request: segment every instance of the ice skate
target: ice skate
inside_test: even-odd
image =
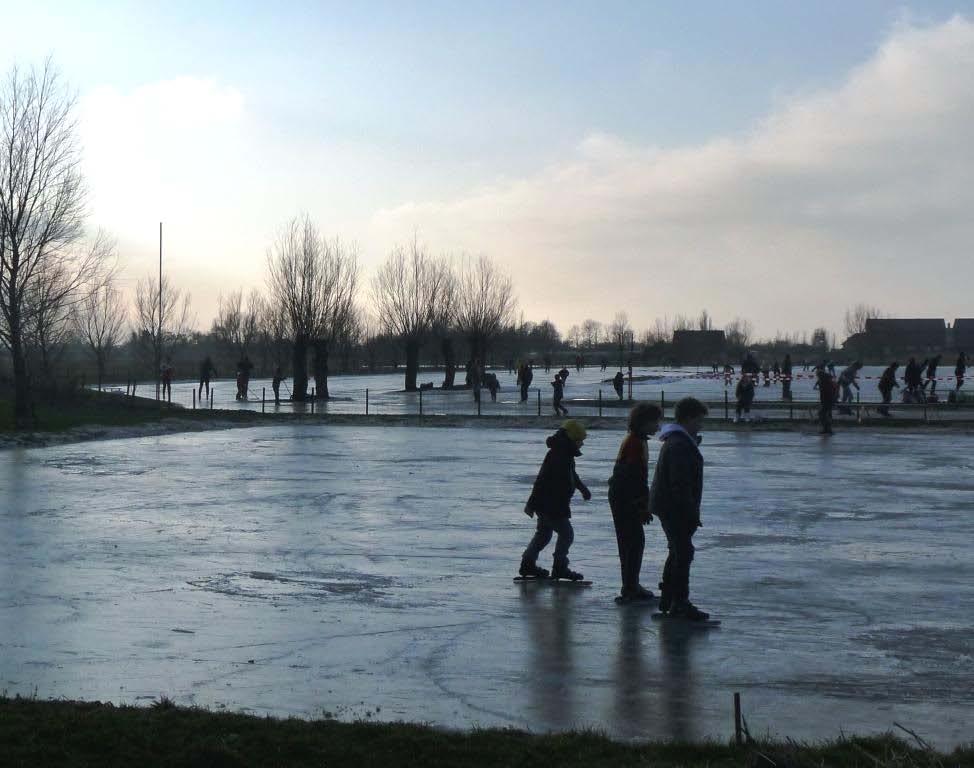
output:
[[[548,570],[538,566],[536,564],[527,562],[522,560],[519,569],[519,576],[525,578],[549,578],[550,574]]]
[[[580,572],[572,571],[566,566],[559,567],[555,566],[552,570],[550,577],[553,580],[562,580],[578,582],[584,580],[584,576]]]

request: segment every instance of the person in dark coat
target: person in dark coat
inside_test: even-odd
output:
[[[675,423],[664,425],[659,438],[662,443],[649,493],[648,513],[659,519],[667,540],[668,553],[660,584],[661,593],[659,607],[662,613],[691,620],[707,620],[710,616],[692,604],[689,599],[689,573],[694,554],[692,537],[701,524],[700,510],[702,494],[704,459],[699,449],[700,431],[708,408],[696,398],[688,397],[677,402],[675,409]]]
[[[525,362],[522,366],[520,377],[521,391],[521,401],[523,402],[527,401],[530,386],[533,380],[533,371],[530,362]]]
[[[827,366],[823,365],[818,368],[816,373],[817,379],[815,387],[819,389],[820,406],[819,413],[820,434],[829,435],[833,434],[832,427],[832,410],[836,400],[836,382],[828,371]]]
[[[942,356],[937,355],[929,360],[926,369],[926,381],[922,386],[925,392],[927,384],[931,386],[929,392],[932,400],[937,386],[937,370]]]
[[[955,371],[954,371],[956,380],[955,391],[959,391],[962,386],[963,385],[966,371],[966,355],[962,350],[958,356],[955,367]]]
[[[789,352],[784,358],[781,370],[782,386],[782,399],[789,401],[793,400],[791,391],[792,375],[792,362]]]
[[[536,532],[522,555],[519,574],[525,577],[549,577],[549,571],[537,566],[537,558],[550,541],[553,534],[557,534],[553,566],[550,577],[581,581],[582,574],[569,569],[568,551],[574,539],[574,532],[570,521],[571,515],[570,501],[576,489],[580,491],[585,501],[591,500],[591,493],[576,473],[575,460],[579,455],[587,433],[584,426],[576,420],[566,420],[546,442],[548,450],[523,511],[530,517],[537,517]]]
[[[625,381],[623,372],[620,369],[613,378],[613,387],[620,401],[624,400],[624,381]]]
[[[248,400],[249,384],[253,363],[249,360],[249,356],[245,354],[237,365],[237,394],[236,399],[241,400]]]
[[[878,384],[878,388],[881,394],[884,405],[877,409],[883,415],[889,417],[890,415],[888,405],[891,401],[892,390],[899,387],[896,377],[897,370],[899,366],[898,362],[893,362],[886,368],[881,376]]]
[[[553,405],[556,415],[568,415],[568,410],[561,404],[564,396],[564,380],[559,372],[555,377],[551,384],[553,388]]]
[[[209,399],[210,391],[210,385],[211,375],[216,377],[217,371],[209,355],[207,355],[201,363],[200,368],[199,386],[198,397],[202,400],[203,391],[205,386],[207,400]]]
[[[283,375],[281,367],[277,365],[272,380],[272,388],[274,395],[275,405],[280,404],[280,386],[286,377]]]
[[[852,411],[850,406],[854,399],[852,391],[853,386],[858,392],[860,388],[857,379],[858,374],[863,364],[859,361],[857,361],[843,370],[838,379],[838,383],[841,388],[842,394],[841,405],[839,411],[845,415],[851,415]]]
[[[756,375],[747,374],[742,372],[735,391],[736,401],[736,409],[735,423],[742,420],[751,421],[750,408],[755,396],[755,387]]]
[[[641,402],[630,411],[627,435],[624,439],[617,455],[612,476],[609,482],[609,501],[617,540],[622,580],[621,593],[615,600],[621,603],[654,599],[653,593],[640,585],[639,578],[645,545],[644,525],[650,523],[648,476],[648,438],[657,432],[663,413],[658,405]]]

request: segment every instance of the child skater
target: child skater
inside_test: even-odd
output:
[[[536,565],[538,556],[551,540],[553,533],[557,535],[551,579],[583,580],[583,575],[569,569],[568,551],[573,541],[574,533],[570,520],[571,514],[570,501],[577,488],[585,501],[591,500],[591,493],[575,472],[575,461],[586,438],[586,430],[580,422],[571,419],[565,421],[554,435],[547,439],[548,452],[543,462],[524,510],[529,517],[537,516],[536,532],[522,556],[519,573],[523,577],[549,577],[548,571]]]
[[[657,432],[663,413],[658,405],[640,402],[630,411],[628,433],[622,442],[609,484],[609,501],[618,544],[622,581],[621,593],[615,600],[619,603],[654,600],[654,594],[640,585],[639,578],[645,543],[644,526],[652,520],[649,513],[648,438]]]

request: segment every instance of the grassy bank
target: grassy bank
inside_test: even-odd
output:
[[[176,707],[166,704],[149,708],[116,707],[109,704],[0,698],[0,764],[7,766],[318,766],[348,766],[381,768],[459,766],[548,766],[589,768],[635,766],[930,766],[974,766],[974,748],[944,754],[892,737],[854,738],[816,745],[755,743],[741,747],[718,744],[620,744],[594,733],[534,735],[512,730],[443,731],[420,725],[283,720]]]

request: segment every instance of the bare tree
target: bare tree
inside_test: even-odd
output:
[[[354,315],[354,297],[358,272],[356,254],[339,241],[329,242],[321,237],[317,227],[308,215],[291,219],[283,228],[268,252],[269,286],[273,303],[286,320],[292,344],[293,359],[292,370],[293,382],[292,397],[296,400],[307,400],[308,371],[307,356],[309,346],[313,345],[315,353],[315,377],[318,396],[328,397],[327,384],[329,346],[347,327]]]
[[[151,275],[139,280],[136,287],[135,304],[135,334],[143,360],[149,367],[155,367],[155,362],[164,360],[178,342],[185,340],[192,331],[195,324],[195,318],[191,310],[191,296],[172,285],[168,275],[164,275],[160,284],[155,276]],[[155,370],[152,375],[158,382],[161,371]],[[160,320],[160,293],[162,298]],[[156,396],[160,397],[158,386]]]
[[[847,336],[852,336],[866,332],[867,321],[870,319],[880,318],[883,316],[881,312],[878,308],[861,303],[851,308],[846,310],[844,318],[845,328]]]
[[[120,345],[124,337],[124,329],[127,319],[127,312],[121,294],[109,281],[100,286],[94,291],[88,294],[82,302],[74,308],[72,319],[75,332],[95,358],[97,370],[97,389],[101,390],[108,361],[116,348]]]
[[[686,315],[678,314],[674,317],[673,324],[673,330],[675,331],[692,330],[695,326],[694,320]]]
[[[61,302],[90,280],[99,265],[85,260],[89,252],[73,248],[83,235],[84,189],[81,175],[74,99],[62,84],[50,60],[41,71],[23,72],[14,66],[0,86],[0,340],[11,353],[14,378],[14,408],[16,425],[21,428],[30,425],[29,385],[24,337],[39,311]],[[49,291],[39,290],[36,283],[56,276],[58,284]]]
[[[462,260],[457,275],[457,286],[454,321],[459,332],[466,336],[473,358],[484,361],[491,341],[505,325],[510,323],[515,311],[516,302],[511,279],[499,269],[489,257],[483,255],[477,258],[466,257]]]
[[[699,315],[697,324],[700,331],[707,331],[712,330],[713,323],[712,322],[712,318],[707,310],[703,309]]]
[[[748,347],[751,341],[753,334],[753,325],[750,321],[740,317],[735,317],[725,328],[725,332],[727,343],[731,348],[741,351]]]
[[[620,369],[623,367],[623,358],[626,346],[630,341],[632,337],[632,332],[627,313],[623,312],[618,312],[609,327],[609,334],[615,348],[619,351],[620,357],[619,361]]]
[[[581,331],[585,345],[591,348],[596,346],[600,343],[602,331],[602,324],[594,319],[586,319],[581,326]]]
[[[263,300],[258,290],[252,290],[245,305],[243,297],[243,289],[228,293],[226,298],[219,296],[218,315],[214,320],[211,333],[224,345],[241,357],[248,353],[249,349],[257,340],[260,328],[262,314],[264,311]]]
[[[404,344],[406,352],[405,391],[415,391],[419,364],[419,351],[431,332],[447,323],[450,306],[444,299],[444,292],[452,290],[450,265],[446,260],[432,257],[415,237],[407,247],[396,246],[374,277],[372,287],[372,298],[378,318],[386,332],[400,338]]]
[[[577,350],[581,347],[582,341],[584,337],[581,328],[577,325],[572,325],[569,329],[566,339],[572,347]]]

